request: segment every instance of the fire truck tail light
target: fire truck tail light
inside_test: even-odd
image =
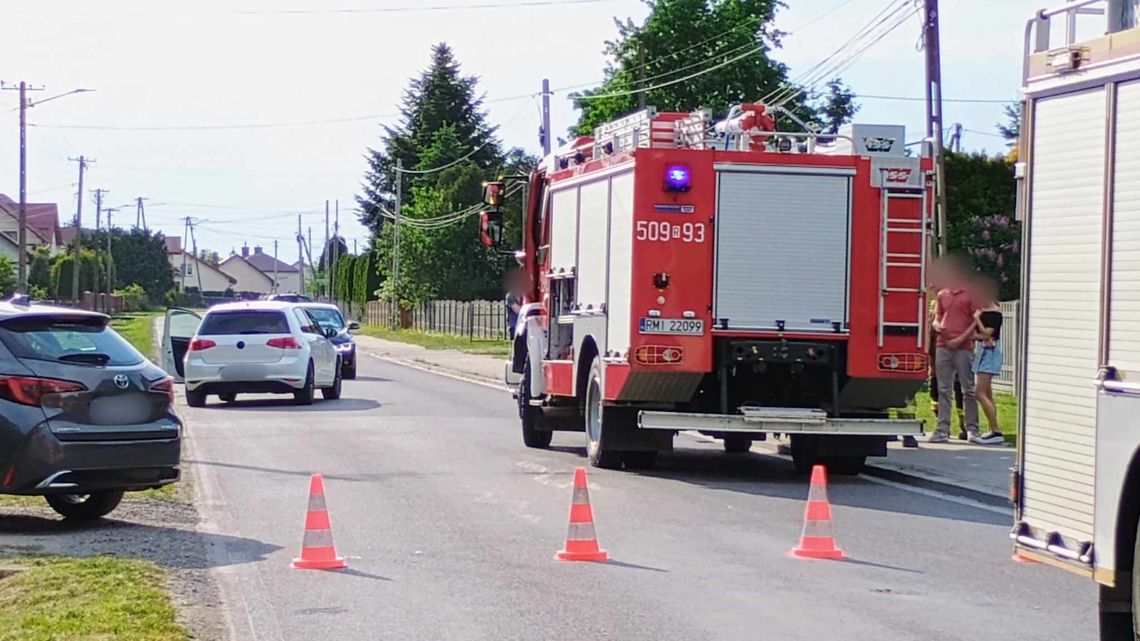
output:
[[[880,354],[877,363],[879,371],[908,372],[922,372],[927,370],[929,366],[928,358],[926,354],[905,353],[901,354]]]
[[[638,346],[634,351],[634,361],[639,364],[648,365],[676,365],[683,362],[684,352],[682,348],[673,346],[650,345]]]

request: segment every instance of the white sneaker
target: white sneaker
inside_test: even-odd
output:
[[[992,430],[984,434],[972,434],[969,439],[971,443],[982,445],[991,445],[1004,444],[1004,436],[1000,433]]]

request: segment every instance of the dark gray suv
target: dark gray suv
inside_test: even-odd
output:
[[[102,517],[116,508],[125,492],[153,488],[178,481],[182,424],[172,409],[174,381],[108,326],[108,316],[84,311],[0,302],[0,494],[43,495],[51,507],[66,518],[87,519]]]

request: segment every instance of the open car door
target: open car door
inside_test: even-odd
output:
[[[179,308],[172,308],[167,310],[165,317],[162,348],[163,358],[162,367],[178,382],[182,382],[184,374],[184,358],[188,350],[190,341],[196,333],[202,319],[200,315],[190,310]]]

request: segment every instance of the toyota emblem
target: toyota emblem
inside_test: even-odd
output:
[[[129,380],[127,375],[123,374],[119,374],[113,377],[113,381],[116,386],[121,389],[126,389],[129,385]]]

